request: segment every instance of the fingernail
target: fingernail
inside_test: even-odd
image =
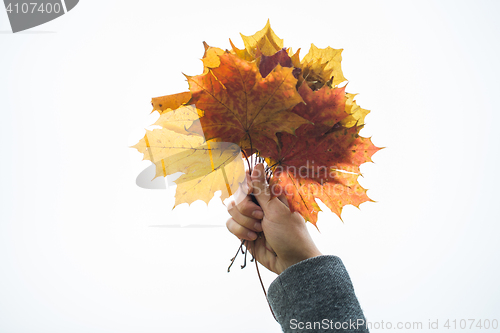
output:
[[[259,210],[256,210],[252,212],[252,216],[257,219],[262,219],[263,217],[263,212]]]
[[[260,232],[261,231],[263,230],[262,227],[261,223],[257,222],[254,224],[254,229]]]
[[[248,238],[251,238],[249,239],[253,240],[257,238],[257,234],[251,231],[250,230],[247,234]]]

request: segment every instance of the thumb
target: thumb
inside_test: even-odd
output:
[[[270,190],[265,177],[265,173],[263,164],[259,164],[254,167],[251,176],[251,182],[252,180],[253,193],[259,204],[264,211],[267,205],[271,198]]]

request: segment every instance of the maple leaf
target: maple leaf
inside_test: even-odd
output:
[[[307,55],[301,60],[301,65],[303,76],[310,86],[315,90],[320,88],[325,84],[329,83],[334,86],[335,86],[347,80],[343,75],[341,68],[341,64],[342,56],[341,58],[342,49],[334,49],[330,47],[322,49],[318,48],[312,43],[311,47]]]
[[[292,61],[287,52],[286,49],[282,49],[271,56],[262,55],[260,60],[259,67],[260,74],[264,79],[279,63],[283,67],[292,67]]]
[[[283,40],[278,37],[271,28],[269,19],[265,27],[251,36],[247,36],[240,34],[243,40],[247,53],[251,56],[255,58],[256,56],[257,50],[259,50],[261,54],[268,56],[272,55],[283,48]]]
[[[364,120],[366,116],[371,111],[363,109],[357,105],[354,100],[355,94],[351,94],[347,93],[346,95],[347,101],[346,99],[345,110],[349,115],[349,116],[343,119],[340,124],[345,127],[352,127],[356,125],[359,126],[364,125]]]
[[[249,52],[245,49],[240,49],[235,46],[231,40],[230,38],[229,40],[230,44],[232,48],[232,50],[231,52],[243,60],[251,61],[255,60],[255,57],[248,53]]]
[[[220,49],[221,48],[213,47],[209,46],[206,42],[203,42],[205,50],[205,52],[203,56],[202,61],[204,65],[204,73],[208,72],[209,69],[218,67],[220,65],[220,61],[219,56],[223,54],[224,54],[224,50]]]
[[[272,193],[277,196],[283,193],[286,197],[291,211],[297,211],[303,216],[305,220],[310,222],[316,226],[318,214],[321,210],[315,199],[318,198],[340,218],[343,206],[350,204],[358,208],[361,203],[372,200],[366,194],[366,189],[360,186],[357,180],[359,175],[351,173],[334,170],[329,171],[329,181],[323,181],[311,178],[301,176],[291,171],[289,167],[285,169],[278,169],[274,172],[271,185]]]
[[[222,201],[231,196],[238,189],[239,185],[244,179],[245,175],[244,166],[239,147],[233,144],[214,142],[208,142],[204,146],[209,149],[200,150],[196,157],[196,162],[193,155],[190,159],[191,168],[186,169],[185,174],[174,181],[177,185],[175,206],[181,203],[191,203],[197,200],[201,200],[207,203],[210,201],[216,191],[221,191],[221,199]]]
[[[270,183],[276,196],[282,193],[286,195],[291,211],[297,211],[307,220],[315,225],[317,221],[317,214],[320,210],[314,199],[319,197],[334,212],[340,216],[342,206],[346,204],[358,205],[362,202],[369,200],[364,189],[356,182],[352,181],[354,176],[357,180],[360,165],[371,160],[371,156],[380,149],[373,145],[370,139],[359,136],[359,127],[344,128],[342,127],[332,132],[319,136],[297,137],[284,132],[280,136],[280,150],[275,150],[270,159],[274,165],[273,176]],[[336,193],[341,193],[340,198]]]
[[[153,124],[180,134],[189,135],[202,134],[201,128],[196,128],[192,125],[199,120],[200,115],[204,115],[202,111],[197,109],[191,105],[182,106],[172,112],[165,112],[161,114],[157,121]],[[190,132],[187,128],[191,128]]]
[[[289,111],[298,103],[303,101],[295,87],[297,82],[292,73],[293,69],[278,65],[264,79],[260,74],[256,63],[243,60],[232,54],[226,53],[220,57],[220,63],[219,67],[211,69],[208,73],[197,76],[186,76],[188,80],[192,97],[189,103],[194,105],[205,113],[200,119],[203,132],[207,140],[217,138],[221,141],[238,144],[243,150],[252,147],[264,150],[269,141],[277,141],[276,132],[285,132],[293,134],[297,127],[310,122]]]
[[[186,104],[190,100],[191,96],[191,92],[183,92],[181,93],[175,94],[158,97],[152,99],[153,112],[157,111],[161,114],[165,112],[171,111],[176,109],[182,105]]]
[[[144,160],[149,160],[156,165],[156,177],[164,177],[179,172],[185,173],[175,181],[177,185],[175,206],[181,203],[190,203],[199,199],[208,203],[216,191],[222,190],[221,201],[233,194],[244,177],[244,168],[239,147],[233,144],[220,142],[206,142],[202,136],[194,135],[178,124],[192,123],[197,116],[197,110],[193,107],[182,107],[174,111],[162,115],[157,123],[165,127],[164,128],[147,131],[145,136],[133,148],[144,154]],[[171,122],[164,118],[170,117]]]
[[[305,103],[298,103],[291,111],[310,121],[312,123],[301,125],[296,131],[296,135],[300,137],[314,136],[318,136],[322,135],[332,128],[336,124],[350,115],[347,111],[345,106],[346,102],[345,87],[341,88],[331,88],[325,85],[320,90],[314,91],[306,84],[302,84],[298,90]]]
[[[262,77],[266,77],[278,64],[284,67],[294,67],[292,62],[292,58],[288,54],[287,50],[284,48],[271,56],[261,55],[258,62],[259,64],[259,70]],[[301,68],[293,68],[292,74],[293,72],[294,77],[298,79],[301,72]]]
[[[143,154],[143,160],[149,160],[157,166],[157,171],[155,177],[166,176],[178,172],[184,172],[185,170],[181,167],[173,167],[169,159],[174,156],[181,156],[186,157],[182,154],[190,150],[192,154],[196,154],[197,147],[201,147],[205,141],[203,137],[197,136],[180,135],[179,133],[166,129],[155,129],[151,131],[147,129],[145,136],[135,145],[133,147]]]
[[[292,62],[293,67],[297,68],[301,68],[300,55],[300,50],[301,50],[300,48],[290,57]],[[293,53],[290,48],[289,50],[290,54]],[[300,82],[299,83],[300,85]]]
[[[286,133],[280,133],[280,150],[274,150],[269,157],[278,165],[290,167],[297,169],[301,167],[323,171],[322,168],[343,170],[345,171],[359,173],[359,166],[366,162],[371,162],[371,156],[380,149],[373,145],[370,138],[361,137],[358,133],[361,127],[357,127],[345,128],[341,127],[333,132],[319,136],[307,137],[299,137]],[[318,176],[319,172],[315,172],[310,177],[328,180],[324,175]]]

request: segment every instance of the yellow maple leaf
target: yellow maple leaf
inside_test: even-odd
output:
[[[297,68],[301,68],[300,59],[300,52],[301,48],[300,48],[294,53],[293,53],[291,48],[290,48],[287,50],[289,55],[290,56],[293,67]]]
[[[247,50],[245,49],[240,49],[235,46],[231,40],[230,38],[229,41],[232,47],[232,49],[231,53],[234,54],[241,59],[249,61],[251,61],[255,60],[255,57],[249,54]]]
[[[187,106],[182,106],[175,110],[171,112],[166,112],[161,114],[158,120],[153,124],[161,127],[181,134],[188,135],[192,135],[200,133],[201,131],[193,128],[193,123],[200,118],[199,117],[203,115],[203,111],[197,109],[192,105],[185,105]],[[191,131],[186,130],[191,127]]]
[[[307,55],[303,58],[301,63],[302,67],[302,71],[304,76],[308,82],[319,82],[314,86],[318,89],[331,80],[332,85],[335,86],[347,80],[343,75],[341,68],[341,61],[342,59],[341,54],[344,49],[334,49],[330,47],[322,49],[318,48],[312,43],[311,47]]]
[[[221,201],[229,197],[236,191],[239,184],[243,180],[245,172],[239,146],[234,144],[222,142],[206,142],[204,137],[187,132],[183,124],[191,123],[199,117],[196,109],[190,105],[162,115],[157,123],[161,125],[162,129],[147,130],[145,136],[133,148],[144,154],[144,160],[149,160],[156,165],[156,173],[155,178],[169,175],[179,172],[185,173],[175,181],[178,185],[176,191],[176,205],[183,203],[191,203],[199,199],[208,203],[216,191],[222,190]]]
[[[178,178],[175,182],[177,185],[175,206],[182,203],[186,203],[190,204],[198,199],[208,203],[217,191],[221,190],[221,200],[224,200],[232,195],[237,189],[239,185],[244,179],[245,175],[244,166],[239,147],[234,144],[214,142],[208,142],[204,147],[209,149],[199,149],[196,154],[189,156],[190,167],[185,170],[185,174]]]
[[[251,36],[247,36],[240,34],[242,38],[247,52],[255,59],[257,50],[260,50],[261,54],[268,56],[272,55],[283,48],[283,40],[278,37],[271,28],[269,20],[268,19],[266,26],[261,30],[257,32]]]
[[[147,130],[145,136],[132,148],[136,148],[139,152],[144,154],[143,160],[149,160],[155,164],[163,162],[165,166],[169,165],[169,158],[188,152],[195,155],[197,147],[203,145],[205,141],[203,137],[199,136],[195,136],[183,135],[170,130],[162,128],[164,129],[155,129],[151,131]],[[183,172],[182,167],[180,169],[170,173],[167,172],[166,175],[177,172]],[[157,173],[155,177],[166,176],[162,173]],[[185,158],[189,156],[181,155]]]
[[[355,126],[360,126],[364,125],[364,120],[367,114],[371,113],[369,110],[363,109],[359,106],[357,104],[354,98],[357,94],[346,93],[346,98],[345,110],[349,115],[340,122],[342,126],[349,128]]]
[[[203,56],[202,61],[204,65],[204,72],[206,73],[211,68],[215,68],[219,66],[220,65],[220,61],[219,56],[225,53],[225,51],[217,47],[213,47],[209,46],[206,42],[203,42],[205,50],[205,52]]]

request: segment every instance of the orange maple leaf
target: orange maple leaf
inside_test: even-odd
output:
[[[272,193],[277,196],[283,193],[286,196],[291,212],[297,211],[303,216],[305,220],[311,222],[315,227],[318,219],[318,214],[321,209],[314,199],[318,198],[340,218],[343,206],[350,204],[358,207],[361,203],[372,200],[366,194],[366,190],[357,183],[358,174],[351,173],[334,170],[329,171],[329,181],[324,181],[312,178],[303,177],[287,168],[282,169],[278,168],[273,174],[271,185]]]
[[[175,94],[158,97],[152,99],[153,111],[157,111],[161,114],[165,112],[171,111],[176,109],[185,104],[190,100],[191,96],[191,92],[184,92]]]
[[[199,120],[207,140],[216,138],[222,141],[235,143],[244,149],[251,147],[261,150],[265,150],[269,142],[277,142],[276,132],[284,132],[293,134],[298,127],[309,122],[298,115],[290,112],[293,107],[303,100],[295,88],[297,80],[292,74],[293,69],[280,66],[275,67],[265,78],[262,77],[255,62],[249,62],[229,53],[220,56],[220,65],[199,76],[187,76],[192,97],[188,104],[193,104],[205,113]]]

